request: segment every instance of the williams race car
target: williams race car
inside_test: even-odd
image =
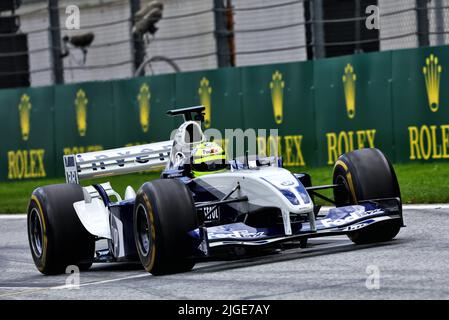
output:
[[[223,150],[217,143],[207,141],[201,128],[204,106],[168,111],[169,116],[183,115],[184,121],[169,141],[95,152],[64,156],[64,164],[67,183],[40,187],[32,193],[27,214],[29,242],[33,259],[39,271],[45,274],[63,273],[68,265],[76,265],[82,270],[88,269],[93,262],[140,261],[146,270],[155,275],[190,271],[197,261],[227,257],[246,252],[282,249],[285,243],[297,242],[300,247],[306,246],[309,238],[338,235],[347,235],[356,245],[392,240],[404,225],[399,185],[393,167],[380,150],[374,148],[357,150],[341,155],[335,163],[332,184],[315,186],[307,173],[292,173],[282,167],[282,158],[246,156],[228,160]],[[136,193],[130,185],[126,188],[123,198],[108,182],[86,186],[80,185],[80,180],[134,172],[143,172],[164,166],[160,179],[144,183]],[[317,197],[335,205],[323,214],[315,203]],[[332,198],[319,193],[326,189],[334,190]]]

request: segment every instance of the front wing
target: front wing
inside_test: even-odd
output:
[[[401,204],[400,199],[393,198],[391,199],[385,199],[373,200],[361,202],[357,205],[333,208],[329,210],[325,216],[315,220],[316,230],[315,232],[308,222],[300,223],[292,227],[293,234],[288,236],[284,235],[284,230],[282,226],[269,228],[255,228],[240,222],[206,228],[206,231],[198,229],[189,232],[191,236],[203,242],[203,247],[207,244],[208,251],[212,251],[216,248],[231,246],[268,246],[278,243],[309,238],[313,238],[336,235],[349,234],[380,223],[384,223],[388,221],[401,223],[403,226]],[[207,240],[203,239],[205,234]]]

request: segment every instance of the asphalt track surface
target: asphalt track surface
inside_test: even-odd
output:
[[[358,246],[353,244],[344,236],[311,240],[306,249],[294,248],[274,254],[229,261],[204,262],[196,265],[192,272],[160,277],[155,277],[147,273],[137,264],[95,264],[89,271],[80,273],[80,285],[77,290],[66,285],[67,275],[55,276],[43,276],[35,268],[29,250],[26,229],[26,220],[22,217],[10,217],[0,216],[0,299],[219,299],[431,299],[449,299],[449,206],[439,207],[410,207],[404,210],[404,217],[407,227],[403,228],[395,240],[384,244]],[[379,275],[377,283],[373,275]]]

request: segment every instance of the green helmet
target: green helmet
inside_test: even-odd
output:
[[[192,173],[194,177],[198,177],[202,175],[221,172],[225,171],[227,167],[226,158],[224,150],[217,143],[213,142],[203,142],[197,146],[193,149],[191,159],[191,163]]]

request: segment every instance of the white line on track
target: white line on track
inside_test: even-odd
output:
[[[404,210],[405,209],[414,210],[418,210],[422,209],[426,210],[433,209],[431,210],[445,209],[449,209],[449,204],[410,204],[408,205],[403,205]]]
[[[148,277],[152,276],[148,273],[144,273],[146,274],[141,274],[124,277],[106,280],[102,280],[84,283],[77,285],[64,285],[49,287],[25,287],[27,286],[19,287],[0,287],[0,289],[14,290],[15,289],[23,290],[24,291],[19,291],[1,294],[0,295],[0,299],[8,297],[39,292],[50,290],[73,289],[78,289],[81,287],[96,285],[115,282],[132,279]]]
[[[414,210],[426,210],[433,209],[431,210],[440,209],[449,209],[449,204],[445,204],[447,203],[443,204],[403,204],[403,209]],[[320,208],[324,211],[326,211],[334,207],[326,206],[324,206]]]
[[[7,220],[18,219],[25,219],[27,215],[25,214],[0,214],[0,220],[3,219]]]
[[[4,289],[7,290],[12,290],[23,289],[21,290],[28,289],[26,290],[40,289],[51,288],[49,287],[29,286],[0,286],[0,290]]]
[[[151,275],[147,273],[143,274],[141,274],[124,277],[106,280],[101,280],[92,282],[82,283],[76,286],[72,285],[63,285],[59,286],[51,287],[48,289],[54,290],[67,289],[71,289],[77,287],[81,287],[95,285],[108,283],[126,280],[137,278],[149,277]]]

